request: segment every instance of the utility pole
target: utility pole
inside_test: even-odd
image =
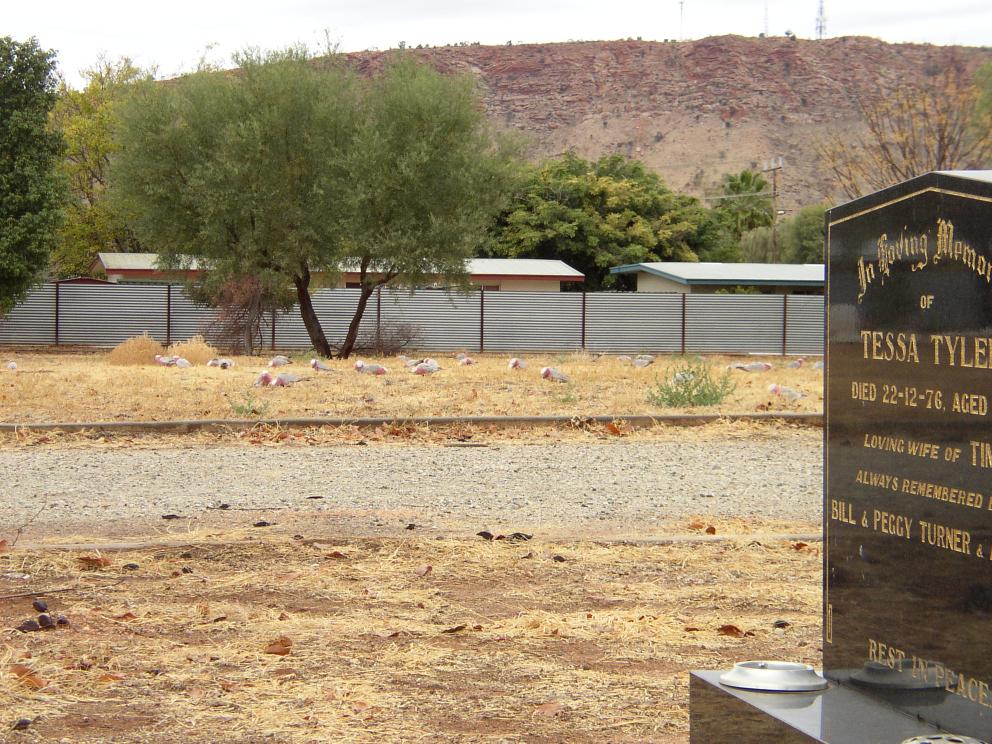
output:
[[[764,7],[764,14],[763,35],[767,38],[769,35],[769,7],[768,0],[765,0]]]
[[[824,0],[819,0],[818,13],[816,21],[816,39],[821,40],[825,37],[826,31],[826,21],[824,5]]]
[[[680,6],[680,13],[679,36],[679,40],[682,41],[684,40],[683,26],[684,16],[684,0],[680,0],[679,4]]]
[[[776,226],[778,216],[777,201],[778,192],[777,189],[777,174],[783,167],[783,158],[780,156],[765,162],[761,171],[763,173],[771,173],[773,178],[771,195],[772,201],[772,250],[774,259],[777,262],[779,258],[778,252]]]

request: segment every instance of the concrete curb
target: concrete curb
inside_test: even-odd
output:
[[[598,538],[594,536],[567,539],[551,536],[537,541],[559,544],[571,544],[590,543],[598,545],[623,546],[659,546],[741,542],[753,543],[794,542],[818,543],[822,541],[822,534],[798,534],[792,533],[772,534],[756,533],[743,535],[688,535],[653,538]],[[259,541],[242,540],[233,541],[215,540],[192,541],[188,540],[173,541],[86,543],[19,543],[14,550],[35,551],[83,551],[120,552],[164,548],[189,548],[237,545],[261,545]],[[308,538],[307,542],[352,540],[405,539],[397,535],[338,535],[325,538]],[[449,535],[448,540],[476,540],[475,536]],[[519,546],[526,543],[515,543]]]
[[[755,413],[751,414],[644,415],[550,416],[457,416],[393,418],[299,418],[246,420],[242,419],[221,419],[121,422],[42,423],[0,423],[0,432],[16,433],[23,432],[59,431],[68,433],[86,431],[129,433],[184,433],[206,430],[246,430],[259,426],[272,426],[290,428],[354,426],[359,427],[373,427],[395,425],[434,426],[468,425],[510,427],[549,427],[622,421],[637,428],[647,428],[655,426],[695,426],[721,421],[783,422],[811,426],[823,426],[823,414],[781,413]]]

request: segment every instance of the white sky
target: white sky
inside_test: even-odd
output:
[[[232,53],[247,46],[274,48],[297,42],[321,45],[326,30],[343,51],[395,47],[401,40],[412,46],[478,41],[484,44],[527,43],[584,40],[694,38],[731,33],[754,37],[764,30],[766,6],[769,32],[778,36],[788,29],[803,38],[814,38],[818,0],[609,0],[324,0],[239,0],[174,0],[166,3],[114,0],[92,3],[77,0],[0,0],[0,34],[22,40],[35,35],[43,47],[57,50],[61,70],[71,84],[79,85],[79,70],[93,64],[100,54],[112,58],[129,55],[141,66],[157,66],[160,77],[191,69],[205,52],[211,61],[228,63]],[[825,0],[828,36],[867,35],[894,42],[905,41],[992,46],[992,0]]]

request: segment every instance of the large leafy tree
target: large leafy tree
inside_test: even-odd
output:
[[[591,163],[568,152],[534,169],[521,183],[511,203],[496,223],[487,251],[498,255],[562,260],[583,272],[587,290],[611,286],[610,266],[661,260],[697,261],[697,250],[704,245],[703,229],[707,222],[707,211],[692,197],[675,193],[666,187],[658,175],[648,170],[639,162],[615,154]]]
[[[386,64],[384,71],[366,84],[361,98],[359,124],[346,158],[347,181],[350,188],[344,201],[345,227],[342,260],[358,271],[361,290],[357,307],[339,355],[346,357],[352,352],[365,306],[376,288],[392,283],[411,287],[440,276],[467,286],[466,263],[485,236],[487,227],[501,207],[516,169],[511,147],[491,133],[473,80],[469,77],[444,75],[402,53]]]
[[[142,243],[158,252],[164,266],[183,268],[195,257],[221,287],[226,279],[251,277],[275,296],[279,286],[292,286],[312,344],[321,355],[331,356],[331,347],[310,299],[317,271],[328,281],[347,269],[360,271],[361,294],[340,355],[351,353],[368,299],[377,287],[392,283],[416,284],[429,274],[464,277],[465,262],[497,202],[501,171],[475,90],[468,79],[443,76],[402,56],[373,80],[358,79],[333,58],[317,60],[302,46],[276,52],[247,52],[235,58],[240,69],[230,74],[204,70],[167,84],[142,84],[122,110],[112,188]]]
[[[51,127],[62,135],[66,143],[66,153],[61,165],[70,185],[70,197],[65,222],[59,234],[59,242],[52,255],[52,267],[57,276],[65,277],[85,274],[97,252],[107,250],[125,252],[141,249],[131,231],[106,196],[111,158],[116,148],[111,129],[115,108],[135,82],[150,79],[150,74],[137,68],[129,58],[113,61],[101,59],[93,67],[82,71],[86,82],[82,90],[72,89],[63,83],[60,87],[58,100],[51,114]]]
[[[902,85],[894,91],[875,90],[871,95],[857,97],[856,102],[863,119],[863,130],[855,133],[838,132],[817,144],[818,155],[828,171],[833,189],[852,199],[934,170],[981,169],[992,167],[992,66],[987,65],[979,70],[976,83],[959,59],[949,51],[945,57],[933,63],[935,70],[920,86]]]
[[[344,241],[342,204],[350,195],[344,154],[354,140],[358,116],[357,92],[354,79],[335,63],[318,67],[305,49],[298,47],[271,53],[248,51],[235,59],[241,69],[236,74],[202,70],[166,84],[142,82],[121,108],[116,140],[119,151],[112,165],[112,195],[143,244],[159,253],[160,265],[171,268],[187,268],[195,258],[219,284],[224,277],[256,277],[262,286],[291,285],[295,291],[305,325],[316,350],[330,356],[330,347],[310,300],[314,270],[337,273]]]
[[[21,43],[9,37],[0,37],[0,313],[7,311],[38,281],[47,267],[49,254],[54,244],[65,194],[64,183],[57,171],[57,163],[62,150],[61,137],[47,130],[47,119],[56,99],[55,52],[40,49],[36,38]]]
[[[791,217],[772,227],[764,226],[756,228],[744,234],[741,243],[745,260],[756,262],[777,263],[821,263],[823,259],[825,234],[824,221],[825,205],[808,205]]]

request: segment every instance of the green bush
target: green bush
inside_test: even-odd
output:
[[[727,370],[714,378],[710,365],[701,359],[686,360],[666,370],[666,380],[657,382],[654,388],[648,391],[648,399],[653,405],[672,407],[697,407],[717,405],[735,390],[736,386]]]

